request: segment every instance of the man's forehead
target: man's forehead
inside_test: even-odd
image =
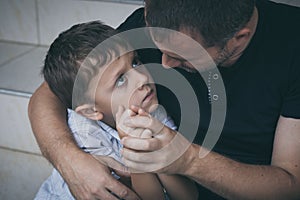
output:
[[[181,34],[171,34],[167,37],[163,37],[165,38],[160,40],[155,40],[155,38],[153,38],[155,45],[164,53],[174,58],[181,60],[188,60],[188,59],[197,57],[202,56],[206,56],[207,54],[206,49],[204,49],[202,45],[197,41],[190,37],[184,34],[180,33]]]
[[[161,29],[150,29],[150,34],[155,44],[160,46],[161,47],[166,49],[170,49],[174,48],[175,50],[179,47],[189,49],[187,48],[192,48],[198,46],[202,46],[202,40],[200,36],[196,37],[195,35],[188,32],[180,31],[176,31],[169,29],[159,28]]]

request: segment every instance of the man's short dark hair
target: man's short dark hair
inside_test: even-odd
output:
[[[145,0],[146,20],[149,26],[168,28],[179,31],[183,29],[190,31],[193,33],[200,33],[204,40],[204,44],[206,47],[215,46],[224,46],[228,40],[233,37],[236,32],[245,26],[253,14],[255,5],[255,0]]]
[[[46,56],[42,72],[47,83],[52,91],[61,101],[67,108],[72,108],[72,95],[74,83],[79,69],[82,63],[91,52],[102,42],[115,34],[115,30],[111,27],[104,24],[98,21],[92,21],[94,22],[83,23],[72,26],[71,28],[59,34],[59,35],[51,45]],[[85,79],[91,79],[96,73],[96,66],[92,66],[85,76]],[[88,88],[82,88],[82,90],[86,90]]]

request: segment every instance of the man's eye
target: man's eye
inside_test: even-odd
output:
[[[134,58],[132,62],[132,67],[135,68],[143,64],[141,62],[138,58]]]
[[[119,77],[116,82],[116,87],[120,87],[121,86],[125,83],[126,83],[126,79],[125,75],[123,75]]]

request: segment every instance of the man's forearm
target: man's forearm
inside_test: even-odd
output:
[[[80,152],[74,141],[66,122],[66,109],[56,96],[53,94],[46,83],[43,83],[36,91],[31,98],[28,107],[28,114],[33,132],[43,155],[57,168],[60,168],[58,163],[62,163],[64,159],[67,159],[64,154],[60,153],[65,151],[68,152]]]
[[[295,177],[285,170],[279,167],[271,166],[247,165],[232,160],[213,152],[208,153],[206,157],[200,159],[198,155],[200,147],[197,145],[193,145],[190,149],[192,157],[190,157],[192,165],[187,167],[189,169],[182,174],[193,179],[200,184],[208,188],[218,194],[228,199],[271,199],[275,200],[278,199],[299,199],[299,182],[295,181]]]

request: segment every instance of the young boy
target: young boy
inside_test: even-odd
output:
[[[128,52],[129,45],[119,37],[115,37],[115,30],[99,22],[95,21],[94,22],[84,23],[76,25],[65,31],[60,34],[51,45],[46,57],[43,72],[44,77],[50,88],[64,104],[68,109],[68,120],[69,126],[79,147],[91,154],[101,156],[109,156],[122,164],[121,157],[119,152],[122,147],[117,130],[118,124],[116,124],[115,115],[120,106],[127,108],[131,105],[139,106],[149,113],[157,111],[157,106],[158,102],[156,94],[156,89],[150,76],[142,66],[134,52]],[[133,188],[142,199],[164,199],[169,197],[172,199],[197,199],[198,195],[195,184],[191,181],[183,177],[177,176],[163,176],[151,173],[141,173],[137,174],[131,174],[131,184]],[[37,194],[35,199],[74,199],[66,183],[60,175],[55,169],[52,174],[43,184]],[[174,129],[175,127],[170,118],[166,117],[162,121],[162,123]],[[166,189],[168,195],[164,194]],[[120,178],[116,174],[116,178]]]

